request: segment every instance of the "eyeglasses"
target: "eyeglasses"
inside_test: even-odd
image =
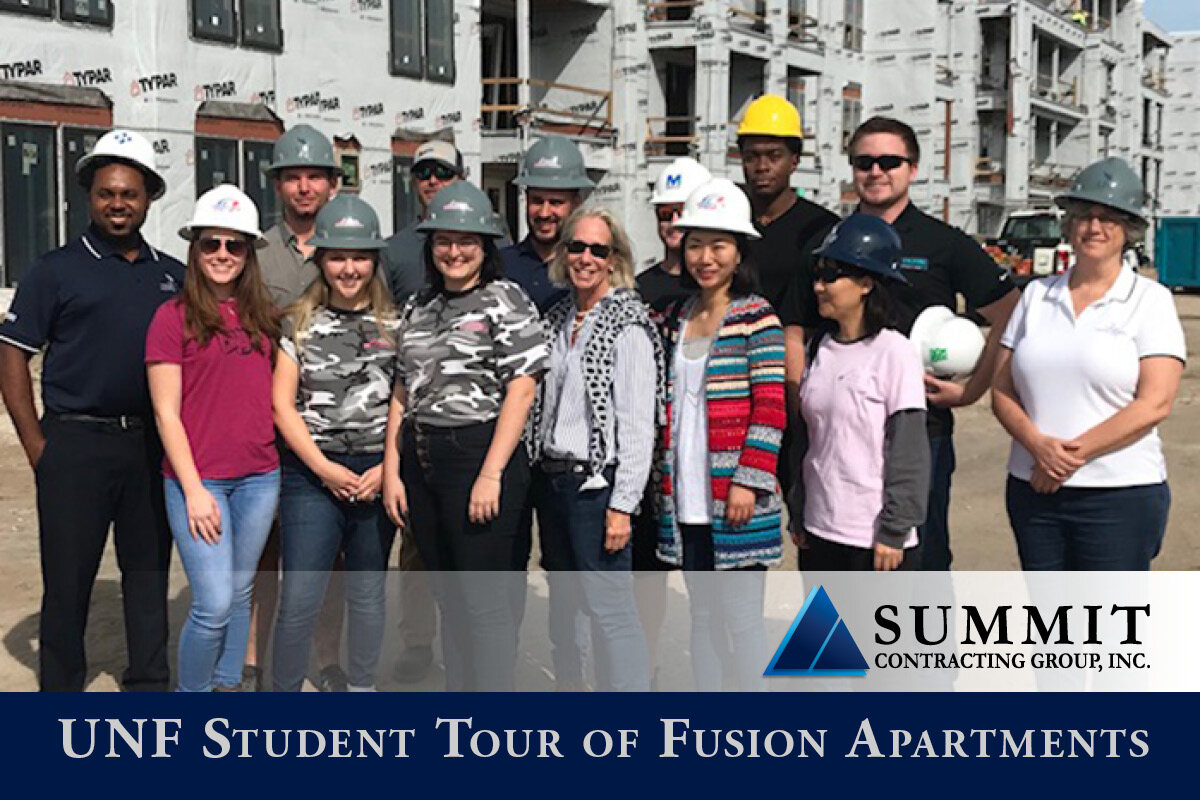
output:
[[[868,172],[877,164],[883,172],[891,171],[906,163],[913,164],[913,159],[904,156],[889,154],[879,156],[863,155],[851,156],[850,162],[854,169],[863,172]]]
[[[1114,212],[1109,212],[1098,210],[1088,210],[1086,211],[1073,211],[1068,214],[1073,222],[1083,224],[1090,223],[1093,219],[1099,222],[1103,227],[1114,227],[1127,221],[1128,218]]]
[[[412,167],[411,173],[417,180],[422,181],[427,180],[431,177],[435,177],[441,181],[448,181],[457,176],[458,174],[457,170],[443,163],[437,162],[422,162]]]
[[[595,258],[603,260],[608,258],[612,251],[612,247],[609,245],[585,242],[580,240],[572,240],[565,245],[567,252],[574,255],[579,255],[589,250]]]
[[[248,242],[244,239],[209,237],[204,237],[198,240],[199,251],[205,255],[213,255],[220,251],[223,247],[228,254],[236,258],[244,257],[248,251]]]
[[[677,205],[661,205],[656,208],[656,214],[658,222],[671,222],[676,218],[682,215],[682,207]]]
[[[474,251],[483,245],[479,240],[472,239],[453,240],[434,238],[432,245],[433,250],[445,251],[449,251],[456,247],[462,251]]]
[[[814,271],[814,283],[819,282],[826,284],[831,284],[844,277],[851,277],[853,273],[828,260],[822,260]]]

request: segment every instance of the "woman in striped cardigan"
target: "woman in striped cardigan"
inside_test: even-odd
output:
[[[667,415],[661,457],[659,558],[684,568],[691,599],[693,672],[699,691],[719,690],[723,684],[716,642],[732,639],[737,677],[741,690],[762,689],[764,630],[762,609],[766,567],[781,563],[781,497],[775,470],[786,417],[784,403],[784,340],[779,320],[767,301],[753,293],[756,282],[752,265],[745,259],[747,239],[759,236],[751,223],[749,203],[737,186],[720,178],[700,187],[689,198],[676,227],[686,230],[683,247],[687,273],[700,289],[697,296],[666,307],[662,320],[668,370]]]

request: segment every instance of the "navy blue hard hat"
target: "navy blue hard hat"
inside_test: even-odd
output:
[[[857,212],[847,217],[832,229],[814,255],[856,267],[874,275],[908,284],[907,278],[900,272],[901,251],[901,239],[892,226],[879,217]]]

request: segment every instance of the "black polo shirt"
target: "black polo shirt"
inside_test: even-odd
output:
[[[41,256],[21,280],[9,311],[0,327],[0,340],[34,354],[46,347],[42,371],[43,408],[52,413],[80,413],[100,416],[149,415],[151,411],[145,365],[145,345],[149,322],[160,304],[181,290],[185,268],[179,261],[143,243],[137,257],[132,263],[116,252],[92,228],[63,247]]]
[[[907,336],[917,316],[929,306],[942,305],[957,310],[959,294],[963,296],[969,309],[983,308],[999,300],[1016,288],[1009,276],[982,248],[977,242],[962,231],[923,212],[910,202],[892,224],[902,240],[902,270],[910,285],[892,285],[890,289],[897,306],[899,330]],[[949,435],[953,428],[953,418],[949,409],[930,407],[928,415],[930,435]]]
[[[760,292],[778,312],[784,325],[802,325],[808,327],[815,325],[818,318],[813,290],[814,250],[822,243],[827,233],[840,220],[836,215],[823,207],[798,197],[791,208],[766,226],[754,225],[763,238],[749,241],[749,249],[758,272]]]

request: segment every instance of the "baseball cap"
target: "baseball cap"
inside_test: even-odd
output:
[[[461,175],[463,169],[462,156],[453,144],[442,140],[431,140],[420,145],[416,151],[414,158],[413,165],[426,161],[435,161],[440,162],[455,170]]]

